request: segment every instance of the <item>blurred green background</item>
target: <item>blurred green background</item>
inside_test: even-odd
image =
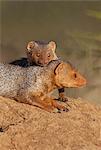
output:
[[[57,54],[64,60],[68,60],[86,77],[88,82],[86,87],[78,89],[67,89],[66,92],[68,96],[78,97],[82,97],[90,101],[101,104],[101,2],[99,1],[88,1],[90,2],[84,1],[37,1],[39,2],[31,1],[8,1],[2,0],[0,3],[0,62],[9,62],[19,58],[25,56],[25,51],[27,43],[32,40],[53,40],[57,42]]]

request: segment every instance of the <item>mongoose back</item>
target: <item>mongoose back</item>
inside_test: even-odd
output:
[[[50,112],[54,111],[54,109],[61,110],[67,110],[67,106],[62,105],[63,102],[58,103],[58,102],[51,98],[49,98],[48,99],[47,94],[57,88],[70,87],[78,87],[82,86],[86,84],[86,79],[76,71],[75,70],[69,63],[61,62],[57,60],[49,63],[47,66],[43,67],[38,66],[34,67],[29,67],[25,68],[17,66],[5,64],[0,64],[0,95],[3,96],[16,99],[17,101],[34,105],[38,106]]]

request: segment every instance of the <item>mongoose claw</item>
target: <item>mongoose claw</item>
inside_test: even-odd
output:
[[[67,108],[62,109],[56,108],[53,110],[53,113],[61,113],[63,111],[68,112],[70,110]]]
[[[53,113],[61,113],[61,110],[56,108],[54,108]]]
[[[71,108],[71,107],[67,102],[66,104]]]
[[[65,107],[61,110],[67,112],[70,110],[66,107]]]
[[[70,109],[66,108],[62,111],[68,112],[69,110]]]

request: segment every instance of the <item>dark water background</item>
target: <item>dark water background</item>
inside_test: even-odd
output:
[[[87,79],[88,83],[86,87],[79,89],[70,89],[66,90],[68,96],[78,97],[82,97],[93,102],[101,104],[101,1],[97,2],[91,1],[87,2],[73,1],[63,1],[65,2],[59,1],[52,1],[45,2],[41,1],[37,2],[33,1],[6,1],[2,0],[0,3],[0,62],[8,62],[23,56],[25,56],[25,51],[27,43],[32,40],[53,40],[57,42],[57,53],[62,59],[70,61]]]

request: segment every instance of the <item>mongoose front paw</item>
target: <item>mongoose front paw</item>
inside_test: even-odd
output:
[[[68,106],[66,103],[57,101],[55,99],[55,102],[54,100],[52,104],[54,108],[56,108],[58,113],[62,112],[60,111],[65,111],[65,112],[69,111]]]
[[[52,112],[55,113],[61,113],[63,111],[68,112],[70,110],[67,108],[62,109],[56,108],[54,108]]]

